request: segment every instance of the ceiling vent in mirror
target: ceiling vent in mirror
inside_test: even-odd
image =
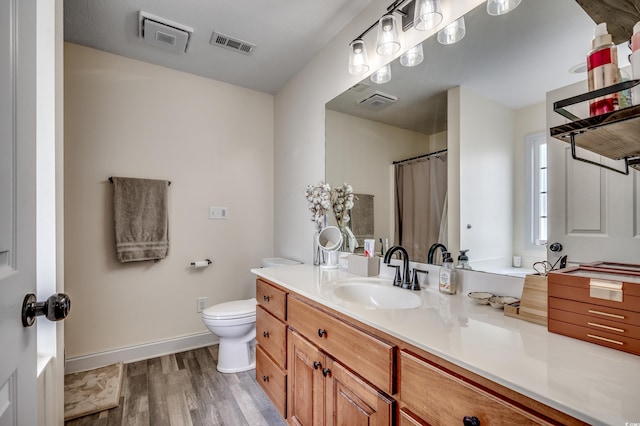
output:
[[[177,23],[155,16],[143,11],[139,11],[139,35],[146,43],[161,47],[175,52],[186,53],[189,42],[193,33],[193,29]]]
[[[374,110],[380,110],[389,106],[397,102],[398,98],[397,97],[379,92],[376,92],[371,95],[357,102],[361,106]]]
[[[255,49],[256,45],[218,32],[214,32],[211,37],[210,44],[217,46],[240,53],[246,55],[251,55]]]

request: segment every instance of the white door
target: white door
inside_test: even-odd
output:
[[[33,425],[37,424],[36,395],[36,327],[24,328],[21,319],[21,309],[24,296],[35,291],[36,281],[36,220],[35,213],[36,193],[35,166],[36,128],[36,83],[35,79],[36,37],[35,29],[36,17],[36,0],[0,0],[0,125],[0,343],[0,425]]]
[[[571,154],[570,144],[549,137],[548,152],[548,225],[549,243],[560,242],[563,246],[563,251],[552,255],[557,257],[566,254],[569,262],[582,263],[602,260],[629,263],[638,263],[640,258],[640,172],[631,169],[630,175],[624,175],[590,164],[574,160]],[[566,119],[553,111],[553,102],[588,91],[585,82],[556,90],[547,94],[547,124],[551,127],[566,123]],[[603,163],[618,169],[624,169],[624,165],[584,150],[578,149],[577,156],[599,163]],[[582,118],[588,116],[588,103],[583,103],[571,111]],[[556,259],[548,259],[553,263]]]

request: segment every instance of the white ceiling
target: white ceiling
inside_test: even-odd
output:
[[[272,94],[276,93],[331,39],[369,4],[371,0],[162,0],[64,0],[64,29],[66,41],[127,57]],[[186,54],[174,53],[162,48],[143,43],[138,36],[138,18],[139,10],[195,29]],[[252,56],[247,56],[209,44],[214,31],[257,45]]]

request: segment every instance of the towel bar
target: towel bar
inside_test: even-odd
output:
[[[112,176],[107,179],[112,183],[113,183],[113,178]],[[171,181],[168,181],[168,186],[172,185],[171,184]]]

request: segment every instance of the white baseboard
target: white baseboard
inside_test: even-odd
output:
[[[210,332],[204,332],[196,334],[128,347],[70,358],[65,360],[65,373],[70,373],[83,371],[119,362],[128,363],[194,349],[219,343],[219,338]]]

